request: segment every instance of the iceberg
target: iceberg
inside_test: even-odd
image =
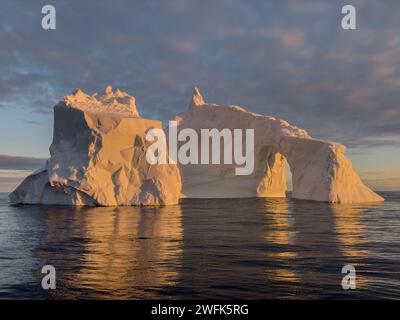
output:
[[[179,131],[189,127],[201,135],[201,129],[254,129],[254,172],[249,175],[235,175],[235,164],[191,164],[179,165],[183,184],[182,189],[183,196],[191,198],[225,198],[248,197],[286,197],[285,158],[288,162],[292,174],[293,198],[338,203],[352,203],[377,202],[385,200],[365,185],[352,167],[351,161],[345,157],[346,147],[341,144],[312,138],[306,130],[294,126],[283,120],[246,111],[243,107],[232,105],[219,105],[205,102],[198,88],[195,88],[188,110],[176,116]]]
[[[278,118],[257,114],[235,105],[219,105],[206,102],[197,87],[195,89],[188,110],[177,115],[175,121],[177,130],[190,129],[201,136],[201,130],[207,129],[254,130],[254,146],[251,151],[254,163],[250,175],[236,175],[237,163],[220,164],[178,163],[150,163],[146,158],[146,151],[153,145],[147,139],[147,133],[153,129],[159,129],[164,132],[160,121],[141,118],[137,110],[135,98],[120,90],[113,91],[112,86],[107,86],[104,93],[89,95],[78,89],[72,94],[67,96],[54,107],[54,122],[53,139],[50,149],[50,156],[44,168],[38,170],[26,178],[10,195],[10,202],[20,204],[48,204],[102,206],[159,205],[175,204],[182,198],[286,197],[285,165],[287,160],[292,174],[293,198],[338,203],[378,202],[385,200],[365,185],[353,168],[351,162],[345,155],[346,147],[338,143],[315,139],[306,131]],[[247,149],[241,144],[241,150]],[[196,153],[201,153],[200,146]]]
[[[10,196],[10,202],[28,204],[51,204],[101,206],[158,205],[174,204],[178,202],[181,190],[181,180],[178,167],[173,164],[160,164],[150,165],[146,160],[146,150],[150,143],[145,140],[146,131],[152,128],[162,128],[162,122],[141,118],[137,110],[135,98],[119,90],[113,91],[112,86],[107,86],[104,93],[89,95],[78,89],[72,94],[67,96],[54,107],[54,122],[53,139],[50,149],[50,156],[45,167],[35,172],[24,180]]]

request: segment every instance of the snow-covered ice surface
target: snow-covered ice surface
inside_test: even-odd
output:
[[[73,94],[65,96],[63,100],[59,103],[71,108],[97,113],[105,113],[118,114],[125,117],[139,117],[134,97],[118,89],[114,92],[111,86],[106,86],[104,94],[95,93],[91,95],[88,95],[79,89],[76,89]]]
[[[164,205],[177,203],[180,195],[181,183],[178,167],[172,164],[162,164],[150,165],[146,159],[146,151],[149,144],[145,139],[146,132],[151,128],[162,128],[162,123],[158,121],[140,118],[136,109],[134,98],[118,90],[114,93],[111,87],[107,87],[104,94],[89,96],[78,89],[54,107],[54,125],[53,140],[50,150],[51,157],[47,162],[46,167],[27,177],[10,196],[11,201],[15,203],[41,204],[88,205],[114,206],[127,205]]]
[[[231,105],[219,105],[206,103],[196,87],[188,110],[177,116],[178,130],[189,128],[195,129],[200,136],[200,129],[254,129],[255,134],[254,151],[254,171],[251,175],[245,176],[235,175],[235,164],[219,165],[210,164],[202,165],[180,165],[183,187],[182,191],[184,196],[191,198],[221,198],[244,197],[285,197],[286,186],[285,169],[285,157],[289,163],[293,181],[293,198],[340,203],[354,203],[384,201],[383,199],[364,184],[352,167],[351,161],[345,157],[346,147],[340,144],[312,138],[305,130],[292,125],[281,119],[248,112],[242,107]]]

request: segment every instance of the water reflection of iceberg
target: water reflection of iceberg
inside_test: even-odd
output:
[[[364,245],[368,242],[366,235],[367,231],[362,219],[363,215],[363,211],[367,210],[371,205],[331,205],[332,211],[335,218],[335,228],[337,235],[340,250],[343,256],[350,258],[364,258],[368,256],[368,249]]]
[[[295,270],[293,267],[293,260],[296,256],[296,252],[290,249],[294,242],[293,222],[294,223],[293,217],[290,213],[290,204],[287,198],[275,198],[273,199],[266,199],[264,203],[266,215],[265,214],[266,223],[265,242],[275,249],[266,252],[266,257],[273,262],[272,267],[265,270],[266,273],[269,280],[276,281],[297,281]]]
[[[89,298],[151,298],[157,295],[157,289],[174,285],[178,279],[182,240],[181,212],[179,205],[159,208],[133,208],[129,207],[109,208],[84,208],[70,209],[52,208],[48,210],[46,220],[46,234],[42,243],[44,248],[54,247],[59,249],[51,252],[47,249],[38,251],[38,255],[45,264],[55,264],[58,271],[58,288],[53,294],[57,297],[72,298],[76,295],[82,297],[86,292]],[[75,261],[70,261],[69,257],[74,257]]]
[[[371,285],[371,275],[367,273],[371,247],[369,243],[373,237],[365,225],[366,214],[372,205],[352,206],[280,198],[274,199],[186,199],[178,206],[155,208],[86,208],[46,207],[40,216],[42,230],[39,244],[35,246],[35,253],[41,264],[53,264],[57,270],[57,290],[48,293],[55,298],[134,298],[138,299],[166,297],[205,298],[297,298],[325,298],[322,288],[327,289],[330,297],[346,297],[350,294],[341,288],[341,269],[346,264],[353,264],[357,271],[357,289],[351,293],[352,298],[359,292],[365,293]]]
[[[370,256],[369,249],[369,243],[371,238],[369,234],[364,220],[364,216],[367,210],[372,210],[380,204],[349,204],[347,205],[332,205],[332,214],[335,218],[335,229],[339,245],[339,249],[345,261],[355,267],[357,272],[357,287],[360,288],[364,287],[371,282],[367,274],[361,272],[365,266],[365,260]]]
[[[318,288],[328,286],[339,295],[346,294],[341,285],[341,281],[344,275],[340,271],[345,264],[352,264],[358,272],[357,277],[357,289],[366,287],[370,282],[369,278],[362,272],[369,254],[368,249],[368,237],[366,227],[363,218],[365,212],[375,205],[334,205],[327,203],[281,199],[266,199],[264,203],[266,224],[265,239],[268,249],[265,254],[268,263],[265,269],[267,284],[272,286],[292,288],[294,296],[296,287],[301,290],[306,287],[312,297],[312,291],[318,292]],[[286,295],[282,298],[290,298],[290,295]]]
[[[296,243],[298,255],[301,260],[299,267],[303,270],[309,270],[308,272],[302,271],[301,283],[316,286],[326,285],[336,289],[339,295],[345,293],[341,286],[341,281],[344,275],[341,272],[342,267],[347,264],[351,264],[356,268],[357,274],[357,288],[360,289],[366,286],[369,281],[367,277],[362,274],[362,269],[365,262],[369,255],[367,243],[367,231],[363,219],[366,210],[374,206],[373,204],[354,205],[350,205],[322,203],[317,203],[305,201],[293,201],[293,214],[295,218]],[[312,268],[304,266],[306,263],[315,266]]]

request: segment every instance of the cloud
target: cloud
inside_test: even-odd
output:
[[[400,4],[395,1],[388,3],[354,0],[359,18],[357,32],[343,31],[340,27],[340,10],[345,1],[255,1],[247,4],[242,1],[163,1],[156,2],[98,1],[84,1],[71,3],[67,1],[53,1],[58,13],[56,31],[43,31],[40,26],[40,8],[46,2],[19,2],[2,0],[0,15],[1,25],[0,30],[0,106],[25,109],[40,114],[52,113],[51,107],[66,94],[79,87],[88,92],[99,91],[108,83],[135,95],[141,115],[166,121],[185,109],[194,86],[199,85],[209,102],[240,104],[252,111],[284,118],[296,125],[308,128],[311,134],[320,138],[339,141],[350,146],[370,145],[377,137],[389,143],[388,136],[397,135],[400,122],[398,115],[400,96],[400,45],[398,12]]]
[[[15,170],[34,170],[40,168],[40,167],[45,165],[45,159],[32,158],[28,157],[19,157],[15,156],[3,155],[0,154],[0,172],[2,169]]]
[[[46,160],[37,158],[12,156],[0,154],[0,192],[9,192],[15,189],[22,181],[26,177],[30,174],[35,170],[45,165]]]
[[[0,192],[10,192],[12,191],[22,182],[23,178],[16,177],[4,178],[0,176]]]
[[[400,185],[400,178],[396,177],[392,178],[386,179],[378,179],[380,178],[373,179],[371,178],[367,179],[363,179],[364,182],[375,190],[378,191],[389,191],[398,190]]]

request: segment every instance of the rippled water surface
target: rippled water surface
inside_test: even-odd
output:
[[[343,298],[355,299],[366,298],[400,298],[400,193],[389,192],[381,194],[388,200],[381,204],[359,205],[337,205],[288,199],[251,199],[185,200],[179,205],[157,208],[81,208],[38,206],[10,206],[6,194],[0,194],[0,298],[105,299],[166,299],[227,298],[259,299],[276,298],[290,299]],[[57,273],[57,290],[45,291],[41,288],[41,267],[47,264],[55,266]],[[353,264],[357,273],[357,290],[343,290],[341,268],[347,264]]]

